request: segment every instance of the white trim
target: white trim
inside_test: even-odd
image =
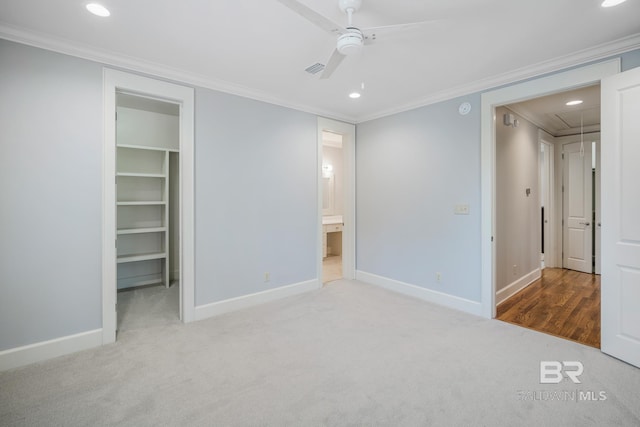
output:
[[[549,169],[548,205],[546,208],[546,215],[548,219],[547,232],[549,233],[545,235],[544,262],[544,267],[556,267],[562,264],[557,264],[557,254],[558,252],[556,222],[556,212],[558,208],[555,200],[556,194],[556,172],[555,168],[556,158],[556,147],[555,138],[540,128],[539,133],[539,143],[544,144],[549,153]]]
[[[290,108],[351,123],[360,123],[477,92],[558,71],[564,69],[613,56],[640,48],[640,33],[629,36],[536,64],[442,91],[401,106],[364,116],[349,116],[285,100],[255,89],[155,63],[103,50],[76,42],[3,24],[0,27],[0,38],[81,58],[181,82]]]
[[[443,306],[461,311],[471,314],[480,316],[482,312],[480,303],[463,298],[406,283],[358,270],[356,273],[356,280],[357,280],[384,288],[388,290],[413,297]]]
[[[184,322],[194,321],[195,298],[194,201],[194,90],[191,88],[106,68],[103,72],[104,82],[104,116],[103,165],[102,177],[103,185],[103,251],[102,265],[103,269],[103,344],[114,342],[116,326],[116,252],[115,248],[116,226],[116,207],[115,167],[116,151],[115,131],[116,91],[123,91],[177,103],[180,107],[180,243],[180,303],[181,317]]]
[[[242,309],[247,308],[314,290],[321,288],[321,284],[317,279],[307,281],[298,283],[247,295],[207,304],[195,307],[195,313],[194,320],[201,320]]]
[[[520,291],[524,289],[537,280],[541,277],[541,272],[540,268],[538,268],[516,280],[507,286],[496,293],[496,306],[499,305],[506,300]]]
[[[317,235],[317,263],[318,279],[322,284],[322,260],[323,256],[322,231],[322,183],[323,131],[328,131],[342,135],[342,145],[344,176],[343,185],[343,221],[344,225],[342,233],[342,259],[343,279],[354,279],[356,274],[355,269],[356,250],[355,237],[356,224],[355,207],[355,188],[356,170],[355,152],[356,134],[355,125],[342,122],[318,116],[317,132],[318,168],[317,174],[318,202]]]
[[[604,77],[619,73],[621,67],[620,58],[615,59],[586,66],[484,93],[481,97],[481,286],[482,316],[492,318],[496,316],[495,303],[495,279],[494,275],[496,258],[495,253],[495,246],[492,241],[493,231],[495,227],[495,125],[495,107],[532,98],[598,83]]]
[[[355,124],[356,117],[338,114],[334,112],[280,98],[266,92],[208,76],[201,75],[182,69],[169,67],[165,65],[104,50],[80,43],[6,25],[0,23],[0,38],[84,59],[101,63],[113,67],[123,68],[129,70],[200,87],[227,93],[314,114],[333,118]]]
[[[102,329],[94,330],[67,336],[6,350],[0,352],[0,371],[4,371],[61,356],[84,350],[100,346],[102,343]]]
[[[534,78],[591,62],[598,61],[640,48],[640,32],[617,40],[592,47],[564,56],[542,62],[473,82],[439,92],[413,102],[358,118],[356,124],[395,114],[478,92]]]

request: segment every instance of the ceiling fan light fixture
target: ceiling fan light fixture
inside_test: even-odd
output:
[[[604,0],[601,5],[603,7],[611,7],[616,6],[626,1],[627,0]]]
[[[577,100],[573,100],[566,102],[567,107],[568,106],[573,106],[578,105],[583,103],[583,100],[575,99]]]
[[[343,55],[347,56],[355,54],[361,51],[364,41],[364,37],[360,30],[353,28],[349,28],[349,32],[343,34],[338,37],[337,46],[337,50]]]
[[[107,17],[110,16],[110,11],[105,7],[97,3],[90,3],[86,5],[86,9],[91,13],[97,16],[103,17]]]

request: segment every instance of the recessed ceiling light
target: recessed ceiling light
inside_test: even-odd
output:
[[[353,92],[349,94],[349,97],[353,99],[356,99],[361,97],[361,94],[357,92]]]
[[[567,106],[573,106],[578,105],[583,103],[583,100],[573,100],[566,103]]]
[[[96,3],[91,3],[86,5],[87,10],[93,14],[102,17],[106,17],[110,16],[110,13],[108,9],[101,5]]]
[[[604,0],[601,5],[603,7],[612,7],[618,5],[622,3],[627,0]]]

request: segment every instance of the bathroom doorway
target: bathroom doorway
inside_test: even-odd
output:
[[[343,278],[348,279],[355,278],[355,126],[345,123],[319,117],[318,123],[319,197],[318,201],[319,209],[319,246],[318,267],[320,282],[324,284],[331,283]]]
[[[343,151],[343,138],[341,134],[327,131],[323,131],[322,136],[322,207],[323,269],[323,283],[328,283],[342,278],[342,233],[344,225],[343,190],[344,182]]]

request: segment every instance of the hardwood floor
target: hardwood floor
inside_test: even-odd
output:
[[[545,268],[542,273],[542,277],[498,306],[496,319],[571,340],[593,347],[600,348],[600,276],[562,269],[554,268]]]

